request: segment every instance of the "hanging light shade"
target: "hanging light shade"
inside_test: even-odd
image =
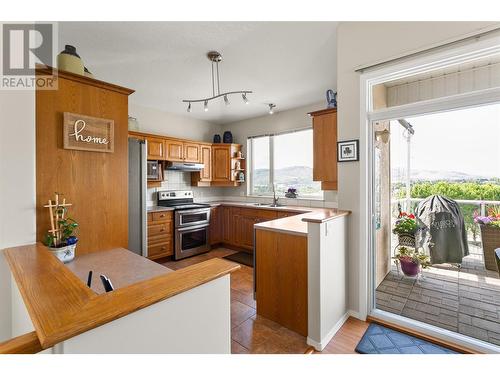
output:
[[[220,53],[216,51],[212,51],[207,54],[208,59],[211,61],[212,67],[212,73],[211,77],[212,83],[212,96],[210,97],[199,99],[187,99],[182,101],[188,104],[188,112],[192,111],[191,110],[191,103],[204,102],[204,111],[208,111],[208,102],[223,97],[225,103],[227,107],[230,103],[228,96],[236,94],[241,94],[244,102],[247,104],[249,102],[246,95],[252,93],[252,91],[246,90],[242,90],[226,92],[221,92],[220,85],[219,63],[222,61],[222,57]]]

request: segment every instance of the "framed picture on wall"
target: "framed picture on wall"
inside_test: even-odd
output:
[[[338,162],[359,161],[359,140],[349,140],[337,142],[337,146]]]

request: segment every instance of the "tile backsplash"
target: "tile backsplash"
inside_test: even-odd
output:
[[[156,192],[167,190],[193,190],[195,201],[199,202],[210,201],[235,201],[248,202],[271,203],[273,198],[265,197],[258,197],[241,195],[243,191],[239,191],[240,195],[235,195],[234,188],[212,187],[197,187],[191,186],[191,172],[186,172],[166,170],[165,175],[166,180],[162,182],[161,187],[155,188],[151,188],[147,190],[147,206],[153,206],[157,204]],[[337,208],[336,196],[336,192],[328,192],[329,196],[325,191],[325,200],[292,199],[280,198],[280,203],[286,205],[295,206]]]
[[[150,206],[156,205],[157,202],[156,191],[173,190],[192,190],[196,200],[210,200],[219,199],[223,192],[224,188],[198,187],[191,186],[191,172],[186,172],[169,170],[165,170],[165,181],[162,182],[161,187],[155,188],[149,188],[147,191],[147,205]]]

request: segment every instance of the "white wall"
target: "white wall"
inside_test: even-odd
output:
[[[359,74],[354,70],[360,66],[399,55],[470,33],[493,24],[485,22],[344,22],[339,25],[337,37],[337,47],[338,107],[338,134],[340,140],[360,138],[360,87]],[[348,209],[353,212],[349,219],[348,231],[349,255],[349,308],[357,313],[360,307],[359,292],[361,285],[359,280],[365,281],[367,275],[361,275],[359,267],[361,256],[366,256],[366,248],[360,248],[361,238],[360,226],[365,213],[360,212],[360,203],[361,163],[339,163],[339,179],[338,202],[340,208]],[[360,154],[361,159],[366,161],[366,155]]]
[[[312,126],[312,120],[306,113],[326,108],[326,101],[320,102],[301,107],[283,111],[278,110],[272,115],[267,114],[263,116],[249,119],[221,126],[221,134],[226,130],[230,130],[233,135],[234,142],[239,143],[243,145],[243,154],[247,155],[246,145],[248,137],[257,135],[266,134],[272,132],[281,132],[308,127]],[[227,192],[228,195],[238,196],[242,196],[246,194],[246,184],[243,184],[239,189],[232,189]],[[325,192],[324,199],[328,202],[337,202],[336,192]]]
[[[212,142],[213,135],[220,132],[220,126],[206,121],[195,119],[188,114],[184,115],[179,115],[159,110],[138,105],[132,103],[132,97],[129,106],[129,115],[138,119],[139,127],[139,131],[181,138],[186,138],[198,141]]]
[[[35,242],[35,109],[34,91],[14,91],[0,90],[0,213],[0,249]],[[11,278],[10,271],[0,250],[0,304],[0,341],[10,338],[12,333],[11,328]]]

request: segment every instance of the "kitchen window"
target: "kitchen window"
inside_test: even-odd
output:
[[[250,172],[249,195],[272,196],[272,187],[274,183],[277,196],[284,196],[288,188],[296,188],[300,198],[323,199],[320,182],[313,181],[313,135],[312,128],[282,133],[270,134],[252,137],[248,138],[248,153],[250,161]]]

